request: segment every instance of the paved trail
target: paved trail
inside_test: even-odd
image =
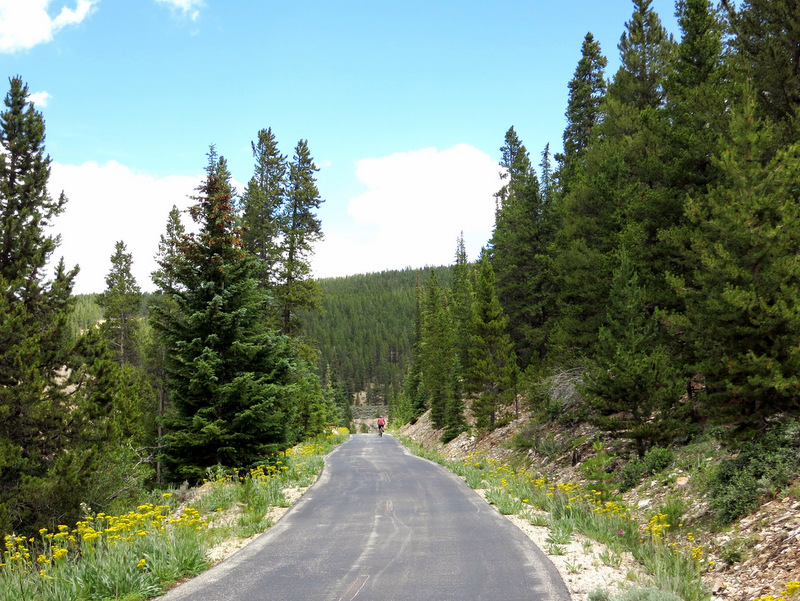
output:
[[[570,596],[557,571],[530,540],[457,477],[441,467],[410,454],[392,436],[355,435],[330,455],[320,479],[274,527],[224,562],[200,576],[170,591],[160,601],[427,601],[569,601]]]

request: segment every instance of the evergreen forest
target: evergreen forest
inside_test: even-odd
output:
[[[800,36],[800,13],[790,0],[676,1],[680,40],[667,33],[649,0],[635,0],[618,45],[620,68],[607,74],[606,50],[587,32],[568,92],[562,152],[527,148],[513,127],[498,134],[502,188],[497,191],[494,232],[479,257],[467,257],[462,237],[454,241],[453,265],[316,280],[311,275],[311,255],[323,229],[316,212],[323,201],[307,139],[283,155],[270,127],[259,131],[252,142],[253,174],[242,194],[236,196],[226,160],[213,145],[206,152],[204,177],[187,216],[173,207],[158,246],[152,293],[145,294],[130,270],[134,258],[121,239],[108,261],[106,288],[91,296],[72,294],[78,267],[56,262],[59,239],[48,234],[48,224],[70,206],[66,196],[47,189],[51,160],[45,149],[45,124],[21,77],[11,77],[0,120],[0,534],[30,534],[81,519],[82,504],[100,512],[122,509],[153,488],[199,483],[218,467],[242,471],[275,464],[280,452],[335,425],[349,425],[354,394],[364,392],[368,403],[389,404],[391,424],[417,420],[426,410],[446,441],[466,431],[488,433],[517,411],[545,411],[553,417],[590,423],[643,458],[651,449],[681,444],[709,430],[736,447],[800,416]],[[573,391],[570,403],[547,392],[558,378]]]
[[[562,153],[551,154],[549,144],[534,158],[511,126],[500,147],[503,187],[498,191],[494,232],[478,261],[468,262],[459,240],[450,286],[431,274],[419,292],[413,358],[402,393],[392,408],[401,421],[417,418],[427,408],[446,441],[465,429],[464,402],[468,399],[478,431],[492,429],[524,400],[528,408],[587,422],[626,443],[641,457],[651,448],[684,442],[710,428],[734,444],[751,439],[800,413],[799,197],[800,152],[797,10],[791,2],[759,0],[715,6],[707,0],[678,0],[675,8],[682,34],[678,41],[666,31],[648,0],[636,0],[618,46],[620,66],[616,73],[606,74],[607,59],[591,32],[586,34],[569,88]],[[571,389],[578,403],[564,403],[547,392],[556,379]]]
[[[270,129],[261,130],[252,144],[255,171],[244,194],[235,197],[226,160],[211,146],[207,153],[205,175],[186,216],[173,207],[158,246],[152,281],[157,291],[145,295],[132,273],[133,257],[122,239],[115,244],[102,293],[78,296],[71,294],[79,266],[50,265],[60,239],[48,234],[48,224],[69,206],[64,193],[54,197],[48,188],[51,159],[44,150],[45,124],[20,77],[12,77],[0,119],[0,212],[2,227],[0,270],[0,535],[57,532],[59,524],[76,523],[89,507],[98,512],[125,511],[154,488],[201,482],[221,468],[240,472],[270,468],[284,450],[348,420],[349,401],[330,373],[324,387],[317,373],[317,352],[302,340],[300,315],[319,306],[319,286],[310,276],[310,250],[323,233],[316,212],[323,201],[316,184],[316,168],[306,140],[298,141],[291,159],[280,152]],[[192,233],[187,232],[186,219],[194,222]]]

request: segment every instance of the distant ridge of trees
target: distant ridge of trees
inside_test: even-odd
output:
[[[319,279],[318,283],[321,291],[321,311],[303,314],[306,335],[310,343],[318,348],[320,357],[320,372],[323,376],[329,366],[351,395],[360,391],[366,391],[368,402],[386,402],[399,393],[412,359],[417,288],[421,285],[431,268],[419,269],[407,268],[400,270],[387,270],[374,273]],[[452,268],[447,266],[432,268],[445,283],[452,281]]]

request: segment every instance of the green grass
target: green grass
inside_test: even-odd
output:
[[[6,537],[0,567],[0,601],[82,601],[100,599],[138,601],[156,596],[177,580],[200,573],[208,567],[207,550],[231,536],[244,538],[262,532],[272,524],[266,515],[271,507],[288,505],[281,489],[291,486],[305,486],[311,483],[324,465],[324,455],[349,437],[345,429],[338,434],[312,441],[289,451],[273,464],[260,466],[244,475],[232,470],[213,469],[196,500],[187,504],[179,502],[190,497],[187,490],[168,491],[156,502],[143,504],[121,515],[92,514],[73,527],[59,526],[57,532],[40,531],[40,538]]]

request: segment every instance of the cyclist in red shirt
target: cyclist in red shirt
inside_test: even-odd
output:
[[[383,417],[379,415],[378,418],[377,422],[379,434],[379,436],[382,436],[385,425],[385,421]]]

